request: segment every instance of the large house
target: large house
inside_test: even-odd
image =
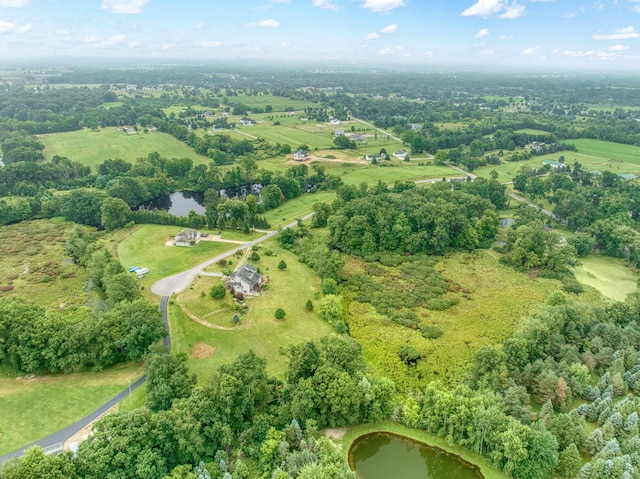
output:
[[[256,121],[248,117],[243,117],[239,120],[242,125],[249,126],[255,125]]]
[[[408,155],[408,153],[404,150],[400,150],[393,153],[393,156],[401,160],[405,160]]]
[[[294,152],[294,160],[299,161],[303,161],[307,159],[308,157],[308,152],[302,149],[300,149]]]
[[[230,276],[227,285],[235,294],[239,292],[245,295],[256,295],[260,293],[262,286],[262,276],[258,273],[256,268],[249,263],[246,263],[234,271]]]
[[[174,236],[174,246],[186,246],[188,247],[198,242],[201,236],[200,231],[189,228],[185,228]]]

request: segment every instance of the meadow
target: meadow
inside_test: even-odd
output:
[[[401,390],[407,390],[429,381],[438,379],[450,384],[460,382],[466,373],[471,356],[481,346],[499,343],[510,336],[519,320],[541,308],[549,294],[561,288],[560,281],[531,277],[499,263],[498,254],[490,250],[479,250],[473,253],[455,253],[441,258],[436,267],[448,281],[458,285],[466,291],[458,304],[443,311],[421,311],[423,322],[437,327],[444,333],[439,339],[424,339],[419,330],[413,330],[395,323],[376,313],[370,305],[351,301],[349,327],[351,335],[362,344],[364,356],[370,366],[379,374],[393,379]],[[397,352],[404,345],[414,347],[422,357],[416,367],[409,368],[399,359]]]
[[[239,324],[235,326],[232,320],[233,314],[229,297],[223,300],[213,300],[208,294],[213,285],[220,282],[220,277],[199,276],[192,286],[172,301],[169,310],[172,345],[173,352],[184,352],[189,356],[188,365],[190,370],[198,375],[200,382],[205,381],[218,366],[233,360],[240,354],[252,349],[259,355],[267,358],[269,374],[282,376],[287,366],[286,358],[280,355],[280,348],[292,343],[310,340],[331,334],[332,328],[314,313],[305,310],[306,300],[315,298],[320,289],[320,281],[313,271],[298,261],[295,255],[279,247],[275,240],[269,240],[258,252],[260,260],[252,263],[268,277],[268,288],[258,296],[247,299],[248,312],[243,315]],[[224,329],[217,329],[200,324],[187,314],[185,310],[190,314]],[[282,320],[275,320],[274,313],[277,308],[283,308],[287,316]],[[288,264],[286,270],[280,270],[276,267],[282,259]],[[269,248],[277,255],[267,256],[263,253]]]
[[[195,164],[208,164],[211,160],[204,156],[196,154],[193,149],[169,135],[159,132],[139,133],[131,136],[117,130],[114,126],[97,130],[85,129],[71,132],[57,133],[38,135],[45,147],[44,154],[47,159],[55,155],[63,156],[91,167],[95,171],[98,164],[108,159],[121,159],[133,164],[137,158],[147,157],[149,153],[158,152],[163,156],[169,158],[191,158]]]
[[[586,257],[580,258],[581,265],[573,269],[576,279],[582,283],[591,286],[601,293],[604,297],[617,301],[624,301],[627,295],[637,291],[638,277],[638,273],[620,259],[591,254]]]

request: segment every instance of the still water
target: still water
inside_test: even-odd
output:
[[[351,467],[355,470],[357,479],[483,479],[482,475],[477,468],[454,455],[407,438],[386,433],[374,433],[363,436],[355,441],[349,452],[349,460]]]
[[[166,211],[176,216],[185,217],[189,215],[190,210],[194,210],[198,214],[202,215],[205,213],[204,200],[204,194],[199,192],[180,191],[148,201],[140,205],[138,209],[145,209],[150,210],[157,209],[162,211]]]

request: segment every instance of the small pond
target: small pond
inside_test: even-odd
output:
[[[358,479],[484,479],[477,467],[468,463],[457,456],[412,440],[404,437],[388,433],[373,433],[358,438],[353,444],[349,452],[349,462]]]
[[[157,209],[162,211],[166,211],[176,216],[185,217],[189,215],[190,210],[194,210],[198,214],[202,215],[205,214],[204,199],[204,194],[200,192],[179,191],[143,203],[137,208],[150,210]]]

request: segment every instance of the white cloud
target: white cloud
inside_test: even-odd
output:
[[[218,48],[222,46],[223,44],[222,42],[218,41],[204,41],[206,42],[201,42],[200,45],[201,46],[205,48]]]
[[[141,13],[143,6],[151,0],[102,0],[101,8],[112,13],[123,14],[136,14]]]
[[[29,5],[29,0],[0,0],[0,7],[5,8],[20,8]]]
[[[360,7],[369,9],[373,12],[382,14],[387,13],[396,8],[402,7],[406,5],[406,0],[365,0]]]
[[[287,4],[291,2],[291,0],[268,0],[272,3]]]
[[[640,5],[637,5],[633,7],[632,11],[636,13],[640,13]]]
[[[142,46],[142,43],[137,41],[134,41],[127,43],[127,47],[132,48],[137,48]]]
[[[280,27],[280,23],[277,21],[273,19],[265,19],[257,22],[252,22],[244,25],[244,27],[255,27],[272,28],[276,28]]]
[[[385,56],[393,53],[394,51],[393,49],[389,48],[384,48],[378,52],[378,55],[383,56]]]
[[[23,25],[19,25],[14,22],[9,22],[0,20],[0,34],[8,34],[12,33],[23,34],[29,32],[31,29],[31,24],[28,23]]]
[[[65,36],[71,35],[69,34],[71,33],[67,30],[61,29],[56,32],[56,35]]]
[[[508,35],[502,34],[504,35],[500,35],[499,38],[501,40],[508,40],[513,38],[513,35]]]
[[[479,39],[484,37],[490,34],[489,30],[485,28],[484,28],[480,30],[474,35],[474,38]]]
[[[629,47],[624,45],[618,44],[616,45],[611,46],[606,50],[614,52],[615,51],[624,51],[629,49]]]
[[[339,8],[336,3],[336,0],[313,0],[313,6],[325,9],[338,10]]]
[[[126,40],[126,35],[124,34],[117,34],[106,40],[100,43],[99,46],[103,47],[107,47],[116,46],[122,43]]]
[[[538,49],[541,47],[537,46],[535,47],[531,47],[524,49],[521,53],[522,55],[527,56],[533,56],[538,55]]]
[[[524,15],[526,10],[525,7],[514,2],[513,4],[506,7],[504,13],[498,16],[501,19],[505,19],[509,20],[518,18]]]
[[[380,30],[380,33],[389,34],[395,33],[398,27],[397,24],[391,24],[385,27]]]
[[[366,38],[368,39],[366,40],[371,40],[375,39],[379,37],[379,34],[375,32],[368,34]]]
[[[83,43],[95,43],[99,40],[98,39],[96,36],[92,35],[87,37],[86,37],[83,39],[82,40]]]
[[[624,28],[616,29],[615,33],[611,34],[596,34],[592,35],[592,39],[599,40],[620,40],[640,37],[640,34],[634,31],[634,26],[630,26]]]
[[[495,52],[493,50],[489,49],[487,49],[479,51],[479,54],[484,55],[493,55]]]
[[[432,51],[425,51],[424,54],[424,56],[428,58],[432,58],[434,54],[434,52]]]
[[[563,14],[564,19],[565,18],[573,18],[577,15],[576,14],[575,12],[570,12],[568,11]]]
[[[502,19],[514,19],[524,15],[526,8],[522,5],[518,4],[515,0],[510,4],[505,0],[478,0],[476,3],[462,12],[460,16],[476,16],[486,18],[499,13],[498,17]]]
[[[196,24],[196,28],[198,29],[202,29],[204,26],[205,25],[204,22],[198,22],[200,23]]]
[[[280,47],[283,48],[291,48],[292,44],[289,42],[284,41],[280,43]],[[283,3],[282,1],[281,3]]]

